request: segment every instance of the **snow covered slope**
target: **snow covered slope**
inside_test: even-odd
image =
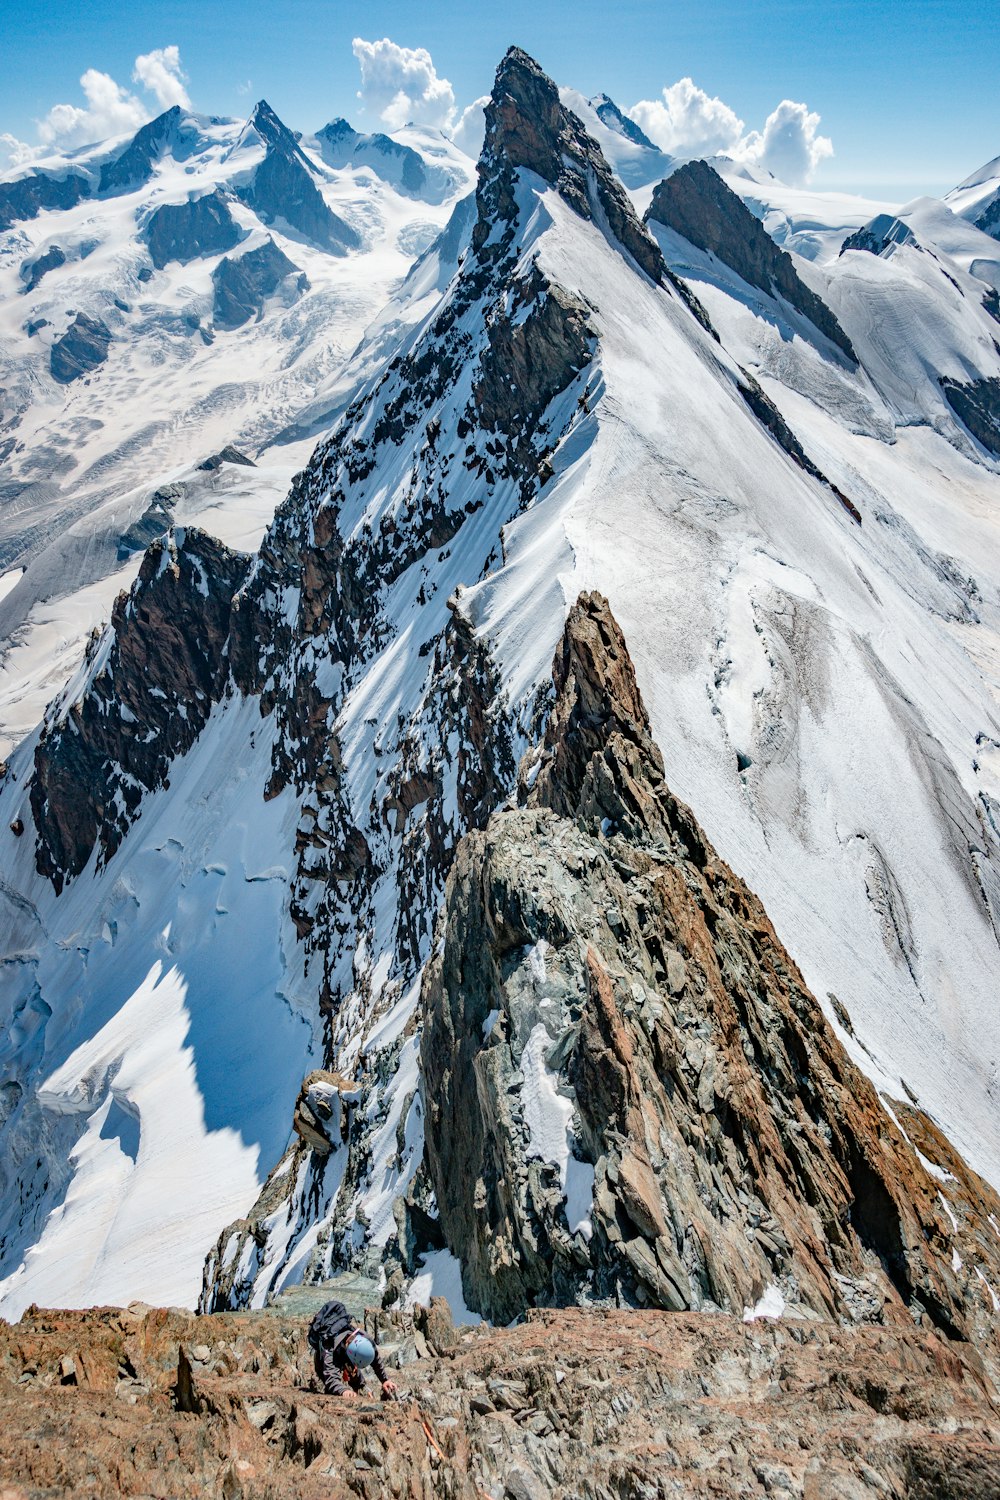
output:
[[[39,628],[69,593],[88,591],[71,609],[80,641],[95,622],[89,603],[112,596],[123,579],[110,580],[131,553],[134,575],[152,507],[179,521],[219,517],[229,489],[237,513],[232,524],[253,546],[312,445],[300,443],[267,456],[252,484],[257,533],[245,526],[243,485],[229,486],[197,466],[230,445],[253,459],[333,375],[472,181],[472,163],[436,133],[408,129],[386,142],[412,165],[413,185],[405,188],[350,155],[333,168],[307,143],[299,143],[262,101],[245,124],[169,111],[133,137],[38,165],[0,184],[0,385],[0,571],[24,570],[0,609],[0,641],[16,633],[21,650],[5,657],[0,688],[0,733],[8,745],[24,727],[24,713],[6,707],[42,646]],[[23,185],[66,180],[79,184],[69,205],[37,208]]]
[[[338,384],[344,408],[276,515],[256,558],[246,565],[183,528],[149,554],[139,583],[43,725],[15,750],[0,796],[5,947],[0,982],[7,1051],[1,1144],[3,1315],[36,1300],[85,1302],[110,1293],[194,1302],[205,1253],[204,1305],[258,1304],[283,1285],[345,1265],[411,1274],[426,1249],[442,1279],[454,1274],[421,1166],[425,1099],[419,1090],[419,985],[455,844],[512,792],[518,756],[537,747],[565,613],[582,589],[601,591],[624,630],[672,791],[690,805],[719,852],[756,892],[853,1060],[894,1098],[918,1098],[975,1168],[1000,1183],[995,982],[1000,905],[1000,564],[997,462],[956,415],[938,380],[978,386],[1000,374],[980,282],[917,246],[794,269],[846,330],[856,361],[766,290],[656,221],[641,225],[597,145],[530,59],[515,50],[502,63],[489,112],[474,217],[457,212],[446,241],[423,258]],[[322,1155],[289,1132],[300,1078],[322,1064],[337,1124]],[[199,642],[211,644],[211,680],[198,681]],[[173,641],[157,622],[184,620]]]
[[[994,238],[1000,238],[1000,156],[989,162],[968,177],[947,195],[945,201],[954,212]]]

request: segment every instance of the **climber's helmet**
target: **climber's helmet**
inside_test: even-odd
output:
[[[358,1368],[364,1368],[370,1366],[374,1360],[376,1351],[374,1345],[360,1330],[356,1330],[346,1341],[346,1352],[353,1365]]]

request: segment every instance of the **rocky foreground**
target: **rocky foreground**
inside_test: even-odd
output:
[[[815,1500],[877,1496],[899,1500],[993,1500],[1000,1492],[1000,1406],[973,1350],[917,1328],[856,1327],[796,1320],[741,1322],[723,1315],[577,1309],[534,1311],[516,1328],[453,1329],[445,1303],[435,1299],[430,1310],[370,1312],[366,1318],[398,1373],[401,1404],[342,1400],[314,1391],[305,1321],[267,1313],[202,1315],[144,1306],[74,1312],[31,1309],[17,1326],[0,1325],[0,1498],[8,1500],[117,1496],[262,1500],[278,1497],[400,1496],[539,1500],[546,1496],[615,1500],[676,1496],[800,1496]]]

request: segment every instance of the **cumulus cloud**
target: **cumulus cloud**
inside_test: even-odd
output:
[[[36,121],[37,144],[23,142],[8,134],[0,135],[0,145],[10,165],[24,165],[40,156],[98,142],[107,138],[132,132],[148,121],[154,112],[148,101],[124,87],[108,74],[89,67],[79,79],[85,104],[59,103],[51,107],[43,118]],[[178,47],[168,46],[135,58],[132,78],[155,102],[157,113],[177,103],[186,109],[190,106]]]
[[[818,132],[821,117],[799,101],[783,100],[765,121],[763,129],[747,131],[744,121],[722,100],[708,95],[688,77],[663,89],[660,100],[641,100],[632,107],[630,113],[654,143],[673,155],[689,158],[723,153],[739,161],[764,168],[789,184],[807,183],[822,160],[833,155],[832,141]]]
[[[834,155],[831,139],[817,134],[821,116],[814,112],[810,112],[805,104],[785,99],[769,116],[761,133],[752,133],[743,144],[743,154],[784,181],[793,184],[808,182],[821,160]]]
[[[695,156],[732,151],[744,135],[744,122],[719,98],[710,96],[695,84],[689,76],[662,90],[662,100],[641,100],[629,112],[653,142],[668,153]]]
[[[451,133],[453,142],[466,154],[474,159],[478,159],[482,149],[485,132],[485,108],[489,101],[489,95],[484,95],[475,100],[461,112]]]
[[[401,47],[387,38],[372,42],[356,37],[351,44],[361,70],[361,88],[358,95],[366,108],[378,114],[391,130],[410,122],[447,129],[455,116],[455,96],[449,80],[437,76],[431,55],[426,49]]]
[[[176,44],[136,57],[132,78],[155,96],[162,111],[177,105],[184,109],[190,109],[190,100],[184,85],[186,77],[181,68],[179,49]]]

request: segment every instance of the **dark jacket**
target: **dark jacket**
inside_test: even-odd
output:
[[[332,1301],[325,1304],[314,1317],[309,1327],[308,1342],[314,1351],[316,1371],[326,1394],[342,1395],[348,1386],[359,1393],[365,1389],[364,1374],[352,1364],[347,1354],[346,1344],[350,1336],[358,1327],[342,1302]],[[377,1350],[371,1367],[379,1382],[384,1383],[388,1377]]]

